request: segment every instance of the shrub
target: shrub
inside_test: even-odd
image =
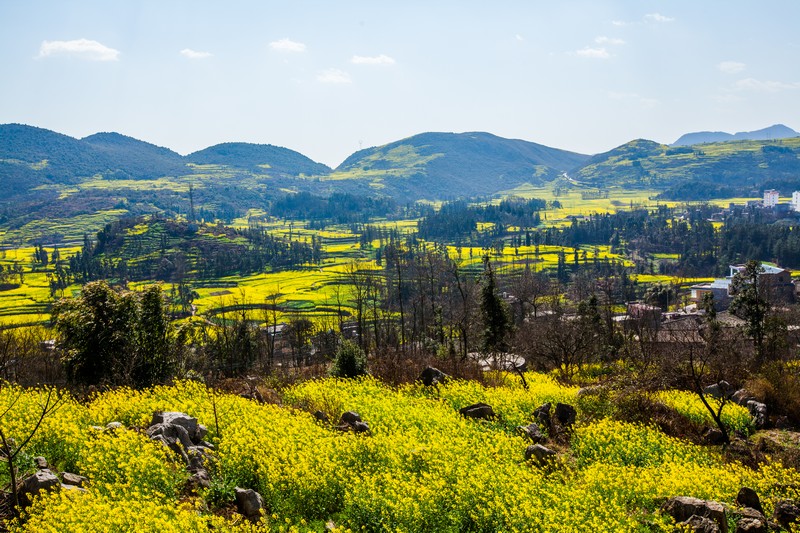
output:
[[[359,346],[351,341],[344,340],[339,347],[336,354],[333,367],[331,370],[332,377],[351,378],[366,375],[366,356]]]

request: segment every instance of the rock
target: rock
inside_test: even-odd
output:
[[[206,470],[208,464],[211,460],[211,456],[209,452],[205,447],[199,446],[193,446],[187,449],[188,463],[187,470],[190,472],[202,470]]]
[[[716,523],[721,533],[727,533],[728,529],[725,507],[718,502],[702,500],[697,498],[683,496],[679,496],[668,499],[661,507],[661,512],[669,515],[677,522],[683,522],[689,519],[694,515],[711,519]]]
[[[351,411],[347,411],[342,414],[340,418],[340,423],[352,426],[355,422],[361,422],[362,420],[359,414],[355,412]]]
[[[192,446],[193,444],[187,430],[183,426],[164,423],[160,423],[147,428],[147,435],[151,438],[161,435],[165,438],[170,446],[171,447],[177,443],[181,444],[185,450]]]
[[[704,516],[693,515],[686,520],[680,522],[677,524],[685,527],[685,528],[680,531],[685,531],[686,528],[696,533],[722,533],[719,525],[709,518]]]
[[[568,404],[558,403],[555,409],[555,416],[556,418],[562,426],[569,426],[575,423],[577,413],[574,407]]]
[[[182,426],[188,433],[191,439],[196,435],[198,427],[198,423],[196,418],[192,417],[185,413],[177,412],[154,412],[150,426],[161,424]]]
[[[488,420],[496,418],[496,415],[493,410],[492,407],[484,403],[480,402],[462,408],[458,411],[461,415],[468,418]]]
[[[737,521],[736,526],[735,533],[769,533],[769,528],[766,522],[760,519],[754,518],[742,518]]]
[[[731,395],[731,400],[737,404],[746,407],[748,401],[756,399],[750,392],[745,389],[739,389]]]
[[[547,402],[536,409],[533,413],[534,418],[541,424],[546,427],[550,427],[551,423],[551,403]]]
[[[106,424],[105,429],[111,431],[112,431],[123,428],[124,427],[122,423],[117,421],[113,421]]]
[[[63,484],[60,485],[61,490],[78,491],[76,492],[86,493],[87,491],[86,489],[74,485],[61,483]]]
[[[210,478],[207,471],[203,469],[198,470],[194,471],[187,482],[188,487],[195,492],[199,488],[210,488]]]
[[[742,487],[738,493],[736,499],[736,504],[742,507],[754,509],[763,515],[764,511],[761,504],[759,496],[753,489],[746,487]]]
[[[723,432],[719,429],[715,427],[709,428],[705,431],[704,436],[707,443],[713,445],[722,445],[725,441]]]
[[[775,429],[784,430],[789,430],[793,427],[788,417],[784,415],[781,415],[776,417],[773,424]]]
[[[351,427],[354,433],[365,433],[369,432],[370,429],[368,424],[362,421],[357,421],[351,425]]]
[[[730,397],[733,392],[731,385],[726,381],[722,380],[717,383],[711,385],[704,388],[703,391],[704,394],[716,398],[726,398]]]
[[[260,518],[263,507],[263,499],[261,495],[252,489],[243,489],[236,486],[235,491],[236,502],[238,512],[254,522]]]
[[[525,458],[529,461],[533,458],[541,465],[545,465],[550,459],[555,457],[558,453],[540,444],[536,444],[527,447],[525,451]]]
[[[34,463],[37,469],[40,470],[44,470],[49,468],[49,466],[47,461],[45,457],[41,456],[36,456],[38,457],[34,457]]]
[[[762,429],[766,427],[768,422],[768,413],[766,404],[753,400],[747,402],[746,406],[750,414],[753,418],[753,422],[756,429]]]
[[[64,484],[71,485],[78,487],[83,487],[88,480],[86,477],[82,476],[72,473],[66,472],[62,472],[60,475],[62,480]]]
[[[318,421],[322,423],[326,423],[326,425],[329,421],[329,418],[327,414],[319,410],[318,410],[313,413],[313,417]]]
[[[787,499],[776,502],[773,515],[774,520],[784,528],[788,529],[789,525],[792,524],[800,523],[800,508],[794,500]]]
[[[518,426],[517,429],[519,431],[528,438],[536,444],[538,444],[544,441],[545,437],[537,423],[533,422],[527,426]]]
[[[24,479],[20,491],[20,503],[25,504],[30,503],[32,498],[37,495],[42,491],[50,490],[54,488],[60,488],[61,484],[57,476],[50,471],[51,470],[40,470],[32,475]]]
[[[436,368],[432,367],[426,367],[419,376],[418,381],[422,382],[424,386],[432,386],[445,383],[449,377],[448,375]]]
[[[197,443],[202,441],[204,437],[208,434],[208,429],[205,425],[197,424],[197,428],[194,435],[190,435],[193,442]]]

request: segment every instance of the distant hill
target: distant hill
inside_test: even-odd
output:
[[[800,137],[800,133],[782,124],[777,124],[766,128],[754,131],[732,134],[724,132],[712,132],[708,131],[688,133],[683,135],[671,145],[673,146],[681,146],[708,143],[712,143],[739,140],[771,140],[798,137]]]
[[[594,156],[584,165],[570,172],[570,177],[576,182],[593,187],[649,188],[662,191],[665,198],[693,200],[760,194],[764,188],[776,188],[784,194],[800,189],[800,137],[770,141],[733,141],[687,146],[668,146],[645,140],[632,141],[605,153]]]
[[[127,176],[135,179],[150,178],[158,178],[167,175],[179,175],[187,173],[186,163],[183,157],[174,151],[114,132],[108,133],[104,132],[95,134],[81,139],[82,143],[87,144],[103,155],[110,169],[115,169]]]
[[[256,173],[271,174],[275,173],[286,176],[313,175],[322,175],[327,174],[332,170],[327,166],[316,162],[300,153],[286,148],[265,144],[257,144],[234,142],[219,144],[190,154],[185,158],[187,162],[204,165],[210,164],[227,166],[242,169]]]
[[[586,161],[589,156],[557,149],[522,140],[508,139],[481,132],[464,133],[424,133],[385,145],[358,151],[349,157],[325,179],[338,180],[368,180],[375,190],[385,194],[414,199],[436,199],[488,195],[526,183],[539,184],[554,179],[561,173]]]

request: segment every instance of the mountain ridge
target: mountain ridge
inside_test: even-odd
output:
[[[739,140],[770,140],[787,138],[800,137],[800,133],[782,124],[775,124],[771,126],[757,130],[732,134],[720,131],[705,131],[686,133],[670,145],[672,146],[682,146]]]

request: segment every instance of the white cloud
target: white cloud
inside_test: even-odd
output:
[[[293,41],[288,38],[284,38],[277,41],[270,42],[269,45],[271,49],[284,52],[304,52],[307,46],[303,43]]]
[[[520,42],[524,41],[524,37],[519,34],[516,34],[515,37],[516,40]]]
[[[631,92],[611,92],[607,95],[614,100],[637,102],[642,108],[652,108],[658,105],[659,101],[656,99],[642,96],[637,93]]]
[[[94,61],[117,61],[120,54],[118,50],[106,46],[94,40],[81,39],[66,41],[43,41],[40,47],[38,58],[42,58],[54,56],[71,56]]]
[[[348,73],[338,69],[330,68],[318,73],[317,80],[322,83],[337,84],[350,84],[352,81]]]
[[[657,13],[651,13],[644,15],[644,19],[649,22],[654,22],[661,23],[672,22],[676,19],[666,16],[656,12]]]
[[[790,90],[800,89],[800,83],[798,82],[789,83],[777,81],[764,81],[751,78],[746,78],[736,82],[734,85],[736,89],[747,91],[773,93]]]
[[[620,20],[614,20],[610,23],[612,23],[612,25],[619,27],[625,26],[629,24],[628,22]]]
[[[586,47],[582,49],[575,51],[575,55],[588,58],[605,59],[609,58],[610,56],[609,52],[604,48],[596,48]]]
[[[383,54],[376,56],[364,56],[354,55],[351,59],[351,63],[355,64],[370,65],[390,65],[395,64],[396,60],[391,57]]]
[[[595,43],[600,44],[619,45],[623,45],[626,43],[623,39],[604,36],[599,36],[595,38]]]
[[[744,63],[733,61],[724,61],[717,64],[717,69],[724,73],[730,74],[734,74],[742,71],[747,67]]]
[[[190,59],[203,59],[213,56],[209,52],[197,51],[187,48],[180,51],[181,55]]]

